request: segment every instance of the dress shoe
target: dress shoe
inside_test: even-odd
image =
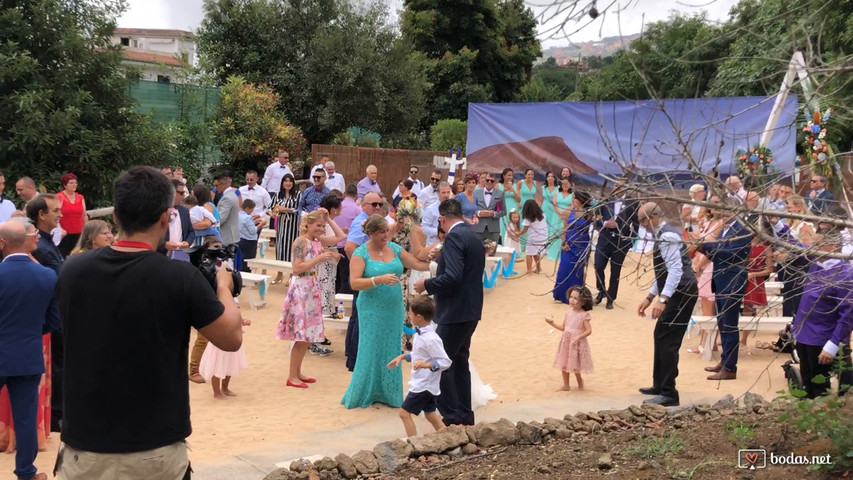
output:
[[[194,373],[189,376],[189,381],[193,382],[194,383],[201,384],[205,383],[205,379],[198,373]]]
[[[37,473],[33,476],[28,478],[20,477],[16,477],[20,480],[47,480],[47,474],[42,472],[38,472],[40,473]]]
[[[301,388],[308,388],[307,384],[302,382],[298,383],[291,382],[290,380],[287,380],[286,385],[290,387]]]
[[[657,388],[653,387],[641,387],[643,388],[639,388],[639,392],[644,395],[659,395],[661,391]]]
[[[721,371],[722,369],[722,365],[723,364],[719,363],[712,367],[705,367],[704,370],[708,372],[712,372],[716,373]]]
[[[596,295],[594,303],[596,305],[600,304],[603,300],[605,295],[603,292],[598,292],[598,294]]]
[[[612,310],[614,307],[614,305],[612,301],[608,300],[605,308],[608,310]]]
[[[723,369],[718,372],[714,374],[707,377],[708,380],[736,380],[736,372],[731,372],[727,370]]]
[[[680,404],[678,398],[661,395],[657,395],[657,396],[644,400],[642,404],[657,404],[663,406],[677,406]]]

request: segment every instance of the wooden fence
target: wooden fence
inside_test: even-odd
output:
[[[409,177],[409,168],[414,165],[419,168],[418,179],[428,186],[430,173],[434,170],[433,157],[437,155],[448,156],[448,152],[442,151],[410,150],[354,147],[348,146],[313,144],[311,155],[315,164],[319,162],[322,155],[329,155],[331,160],[335,163],[336,171],[342,174],[348,184],[357,182],[365,177],[366,168],[370,165],[377,166],[378,176],[377,180],[383,192],[390,196],[396,188],[399,181]],[[443,169],[443,180],[447,179],[448,169]],[[461,178],[465,171],[459,171],[456,178]]]

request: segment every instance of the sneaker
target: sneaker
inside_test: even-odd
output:
[[[310,348],[311,353],[316,355],[323,356],[327,356],[334,352],[334,350],[320,346],[321,345],[317,343],[312,343]]]
[[[331,345],[332,342],[327,338],[323,340],[325,341],[318,343],[321,345],[327,346]]]

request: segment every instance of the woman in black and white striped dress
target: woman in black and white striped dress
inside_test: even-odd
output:
[[[297,210],[300,194],[297,189],[295,179],[289,172],[283,176],[280,189],[275,199],[272,209],[272,216],[278,215],[276,230],[276,260],[291,262],[292,258],[291,245],[299,234],[299,226]],[[284,277],[280,271],[273,283],[280,283]]]

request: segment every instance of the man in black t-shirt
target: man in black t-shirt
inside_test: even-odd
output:
[[[166,177],[151,167],[135,167],[119,176],[114,185],[114,217],[122,232],[122,240],[109,247],[75,255],[66,262],[58,279],[57,296],[62,317],[65,346],[65,408],[58,465],[60,479],[116,478],[172,480],[189,477],[189,463],[185,440],[191,433],[188,385],[186,379],[190,327],[195,327],[219,349],[235,352],[242,344],[241,318],[231,295],[231,274],[224,269],[218,273],[215,293],[199,271],[187,262],[173,262],[153,251],[167,231],[175,189]]]

